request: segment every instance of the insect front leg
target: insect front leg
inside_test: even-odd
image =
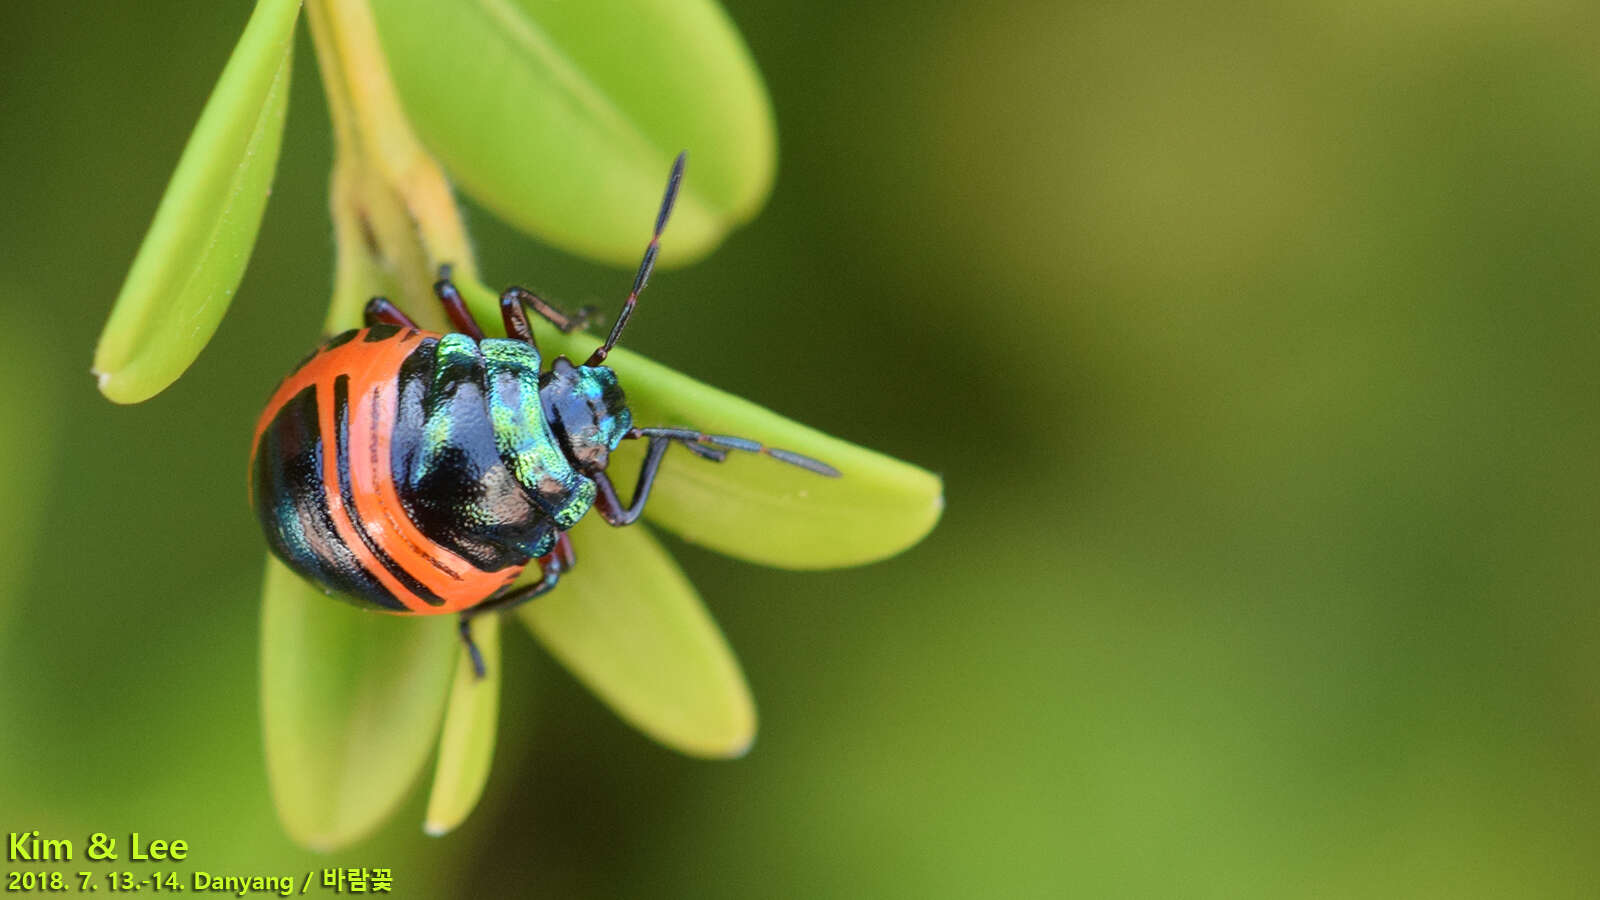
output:
[[[664,436],[649,437],[649,445],[636,485],[632,502],[624,507],[609,477],[603,472],[596,473],[593,478],[598,488],[595,507],[608,524],[615,526],[625,526],[634,523],[642,514],[655,478],[671,439]]]
[[[508,307],[525,307],[534,311],[564,333],[569,333],[586,327],[595,312],[595,308],[591,306],[583,306],[574,314],[568,314],[558,309],[532,292],[518,286],[511,286],[500,297],[503,316],[508,314]]]

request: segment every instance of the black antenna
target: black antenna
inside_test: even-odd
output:
[[[749,439],[731,436],[703,433],[689,429],[662,427],[634,427],[625,436],[629,438],[648,437],[659,437],[680,442],[687,449],[704,458],[719,462],[726,458],[726,450],[735,450],[761,454],[823,476],[836,478],[842,476],[838,470],[827,464],[791,451],[769,447]]]
[[[654,232],[637,273],[632,289],[606,341],[591,354],[584,365],[593,366],[602,364],[618,341],[637,303],[637,298],[646,285],[653,268],[659,248],[659,240],[673,207],[685,167],[687,151],[682,151],[674,162],[655,225]]]

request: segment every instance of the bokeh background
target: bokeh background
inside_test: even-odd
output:
[[[658,275],[629,346],[811,424],[943,473],[949,506],[933,536],[900,558],[857,570],[806,575],[761,569],[672,542],[742,660],[763,714],[762,734],[747,759],[716,764],[677,757],[622,725],[520,631],[509,629],[500,745],[486,800],[461,831],[438,841],[421,836],[422,792],[373,839],[326,858],[295,849],[273,819],[259,738],[256,659],[261,543],[245,501],[244,463],[258,403],[316,336],[333,266],[325,194],[331,139],[303,31],[283,159],[255,259],[218,336],[181,382],[148,404],[120,409],[99,397],[87,372],[94,341],[198,111],[248,14],[247,3],[102,2],[0,6],[0,309],[0,828],[75,838],[97,831],[188,839],[193,869],[258,875],[335,865],[392,867],[401,895],[929,897],[1564,897],[1600,892],[1600,416],[1600,75],[1595,7],[1577,2],[967,3],[729,0],[772,92],[780,128],[780,179],[766,211],[703,263]],[[577,262],[470,212],[489,283],[527,282],[572,305],[622,297],[631,273]]]

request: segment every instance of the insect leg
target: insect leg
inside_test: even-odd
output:
[[[663,436],[652,436],[650,441],[646,456],[641,468],[631,504],[624,507],[609,477],[602,471],[592,476],[598,488],[595,506],[605,521],[614,526],[623,526],[631,524],[639,518],[648,499],[655,477],[671,439]]]
[[[521,304],[508,292],[500,297],[500,305],[502,317],[507,337],[523,342],[536,348],[536,342]]]
[[[582,307],[574,314],[568,314],[563,312],[532,292],[518,286],[511,286],[500,296],[503,314],[509,304],[527,307],[543,317],[563,333],[569,333],[586,327],[595,311],[594,307],[588,306]]]
[[[595,507],[602,517],[612,526],[625,526],[633,523],[641,516],[667,448],[675,440],[696,455],[715,462],[724,462],[730,450],[759,453],[817,474],[829,477],[840,477],[839,471],[827,464],[791,451],[768,447],[752,440],[723,435],[708,434],[688,429],[651,427],[629,429],[626,438],[648,438],[649,445],[630,504],[624,506],[613,484],[604,471],[596,473],[592,477],[598,488]]]
[[[480,680],[486,677],[487,671],[482,655],[471,635],[470,620],[464,612],[459,618],[458,627],[460,637],[464,644],[469,656],[476,678]]]
[[[364,308],[364,324],[371,326],[377,324],[386,324],[415,330],[419,327],[392,303],[386,298],[380,296],[370,299]]]
[[[561,531],[550,553],[538,558],[542,576],[539,581],[491,599],[461,613],[459,624],[460,634],[470,656],[476,676],[480,679],[486,676],[486,670],[481,653],[470,635],[470,620],[476,616],[491,612],[504,612],[546,593],[555,587],[562,575],[571,570],[576,563],[576,556],[569,535]]]
[[[451,268],[448,263],[440,266],[439,277],[434,286],[435,293],[443,305],[454,326],[461,332],[476,340],[483,340],[486,335],[471,314],[451,279]]]

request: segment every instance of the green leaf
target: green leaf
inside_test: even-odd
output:
[[[165,389],[187,369],[213,335],[244,273],[257,236],[278,157],[289,89],[294,27],[300,0],[260,0],[201,114],[118,297],[99,344],[93,366],[103,395],[118,403],[140,403]]]
[[[413,784],[434,746],[459,645],[454,616],[410,618],[360,610],[320,593],[276,560],[269,559],[264,594],[262,636],[262,698],[268,769],[278,813],[291,837],[307,847],[325,851],[345,846],[368,833],[393,811]]]
[[[501,682],[500,614],[477,616],[471,623],[473,638],[484,659],[486,674],[481,680],[474,671],[469,655],[463,650],[459,653],[454,682],[439,745],[439,758],[423,829],[430,835],[440,836],[454,829],[467,817],[478,802],[488,778],[497,729],[498,702]]]
[[[645,511],[649,520],[694,543],[753,562],[794,569],[818,569],[867,563],[896,554],[920,541],[936,524],[943,508],[942,483],[938,475],[805,426],[630,352],[614,352],[608,360],[618,373],[637,424],[689,427],[705,432],[741,436],[824,461],[840,471],[840,478],[827,478],[760,455],[734,452],[721,464],[699,459],[679,447],[669,451]],[[644,450],[642,441],[629,441],[612,456],[612,477],[629,488]]]
[[[374,10],[399,92],[418,133],[464,191],[510,223],[549,243],[599,260],[632,266],[643,249],[672,160],[681,149],[689,150],[695,176],[685,182],[663,258],[685,263],[712,250],[729,229],[753,216],[769,194],[775,169],[776,137],[769,99],[744,41],[715,0],[540,0],[374,0]]]
[[[743,437],[825,461],[841,472],[840,478],[826,478],[761,455],[733,452],[724,463],[712,463],[674,447],[660,470],[645,516],[689,541],[740,559],[789,569],[820,569],[869,563],[894,555],[917,543],[935,526],[943,510],[942,479],[931,472],[818,431],[619,347],[606,360],[617,372],[637,425],[675,426]],[[560,353],[582,361],[598,341],[587,334],[563,335],[537,317],[530,317],[542,354],[550,360]],[[643,441],[626,441],[612,456],[609,472],[627,499],[644,450]],[[460,286],[479,321],[498,321],[496,295],[478,282],[462,282]]]
[[[665,745],[698,757],[729,757],[744,754],[753,738],[756,720],[753,702],[735,658],[695,591],[668,554],[642,526],[614,529],[592,515],[571,532],[579,563],[575,570],[563,577],[557,589],[518,610],[518,614],[555,657],[629,723]]]

